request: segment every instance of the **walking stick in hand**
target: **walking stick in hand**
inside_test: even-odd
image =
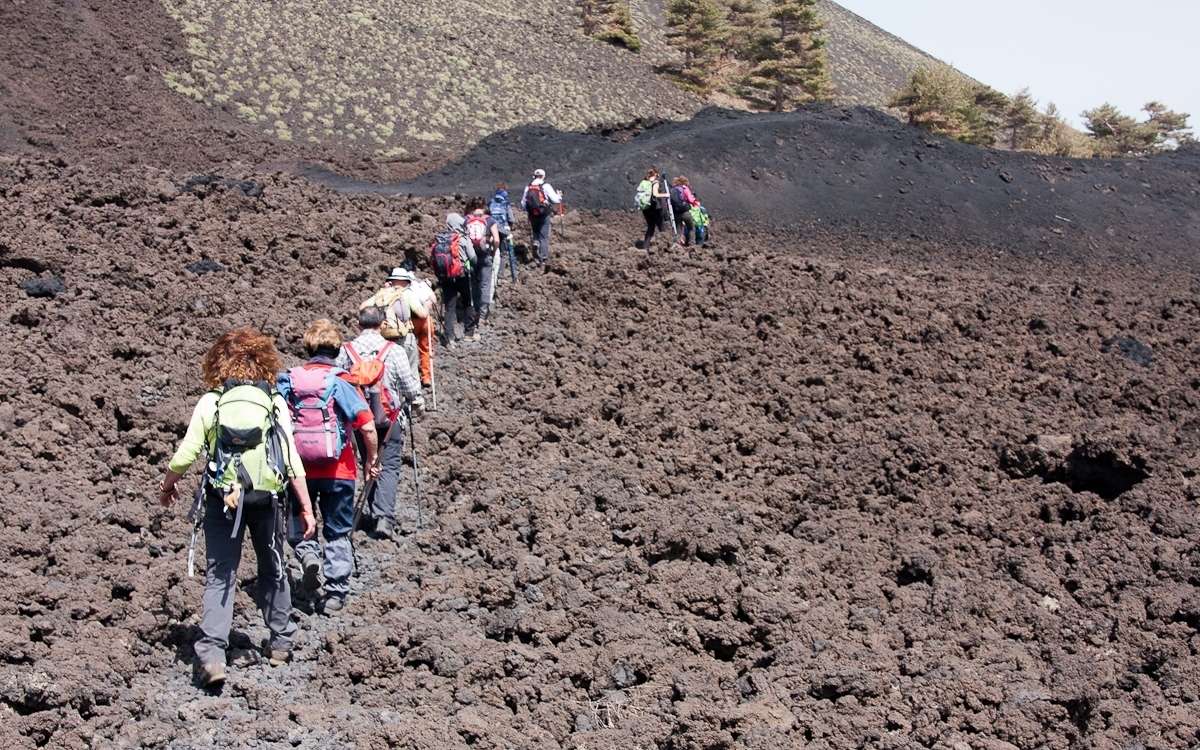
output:
[[[436,371],[436,365],[434,355],[434,341],[433,330],[435,326],[432,322],[427,327],[428,347],[430,354],[430,376],[431,398],[431,411],[437,411]]]
[[[414,500],[417,511],[417,519],[418,529],[424,529],[424,513],[423,515],[419,478],[419,466],[415,438],[415,422],[412,411],[411,404],[406,408],[409,428],[409,438],[412,456],[414,496]]]

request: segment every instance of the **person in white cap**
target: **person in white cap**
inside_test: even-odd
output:
[[[561,206],[563,199],[562,193],[556,190],[546,179],[545,170],[536,169],[530,184],[525,189],[521,203],[522,208],[526,211],[531,225],[531,233],[538,250],[537,263],[544,267],[549,259],[552,214],[555,206]]]
[[[386,339],[402,345],[410,364],[410,371],[414,373],[418,372],[419,356],[413,321],[415,315],[420,311],[423,315],[427,315],[405,291],[415,277],[411,271],[401,267],[395,267],[389,275],[383,287],[360,305],[360,309],[373,306],[383,309],[385,317],[384,323],[380,328],[381,335]]]

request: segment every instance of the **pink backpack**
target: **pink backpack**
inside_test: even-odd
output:
[[[484,249],[487,238],[487,228],[488,216],[473,213],[466,217],[465,226],[467,233],[476,249],[480,250]]]
[[[335,409],[333,393],[340,370],[334,368],[299,366],[289,370],[291,385],[289,403],[293,424],[294,438],[298,454],[305,465],[337,462],[346,446],[346,438],[343,427]]]

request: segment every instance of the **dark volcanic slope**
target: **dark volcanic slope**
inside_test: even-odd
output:
[[[709,109],[688,123],[665,123],[634,134],[575,134],[543,129],[519,129],[487,139],[458,162],[409,184],[374,186],[323,177],[342,189],[437,193],[486,190],[500,177],[521,185],[534,166],[544,166],[575,206],[623,210],[633,202],[633,187],[648,165],[659,165],[672,175],[685,174],[717,218],[734,218],[769,225],[821,225],[902,237],[910,236],[1013,248],[1029,253],[1092,255],[1141,262],[1162,253],[1191,266],[1200,242],[1200,149],[1147,160],[1080,161],[980,149],[929,135],[872,109],[812,108],[788,114],[751,114]]]
[[[1190,748],[1200,741],[1200,527],[1197,523],[1200,284],[1168,264],[1104,275],[1069,262],[994,263],[981,253],[931,245],[894,246],[844,233],[815,232],[788,242],[725,225],[718,252],[648,258],[625,245],[635,217],[571,215],[559,237],[555,270],[503,292],[504,305],[483,343],[442,364],[443,409],[419,427],[431,528],[399,544],[363,543],[368,588],[334,621],[299,612],[304,635],[294,664],[271,671],[252,652],[263,630],[241,594],[231,683],[219,697],[190,687],[187,662],[201,583],[184,577],[185,521],[152,505],[154,485],[198,395],[197,358],[217,333],[237,323],[265,324],[292,356],[305,322],[322,315],[344,318],[402,247],[424,242],[446,203],[337,195],[290,178],[192,184],[165,172],[102,174],[40,162],[0,161],[0,298],[11,356],[0,401],[0,560],[0,738],[6,747],[599,748],[683,750],[811,748]],[[242,584],[254,583],[249,550]]]

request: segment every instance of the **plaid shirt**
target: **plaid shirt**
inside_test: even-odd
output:
[[[400,405],[407,402],[424,406],[423,397],[420,384],[411,371],[405,350],[399,342],[389,342],[375,329],[367,329],[351,342],[344,344],[336,361],[336,366],[349,371],[353,365],[353,361],[345,348],[350,345],[364,359],[372,357],[390,343],[394,344],[387,352],[383,360],[385,369],[384,383],[393,404]]]

